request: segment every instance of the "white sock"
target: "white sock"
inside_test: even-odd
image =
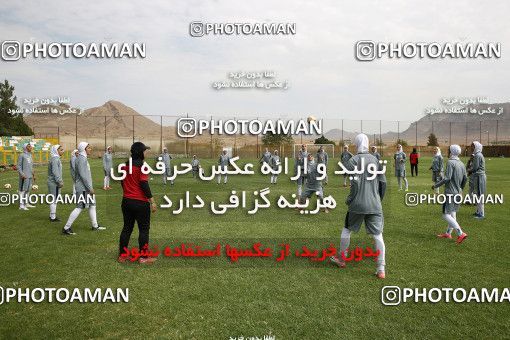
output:
[[[270,178],[270,182],[272,185],[274,177],[272,174]]]
[[[404,179],[405,185],[405,190],[408,190],[408,181],[406,177],[402,178]]]
[[[344,186],[348,185],[347,184],[347,178],[348,177],[344,176]]]
[[[103,180],[104,184],[103,187],[107,187],[107,178],[109,177],[105,176],[104,178],[104,182]]]
[[[167,177],[166,172],[163,176],[163,183],[166,184],[167,182]]]
[[[381,271],[384,272],[385,270],[385,244],[383,238],[382,233],[381,233],[377,235],[372,235],[375,242],[376,252],[378,249],[379,253],[377,260],[377,271]]]
[[[75,185],[73,182],[73,195],[77,194],[76,193]]]
[[[400,191],[402,188],[401,177],[397,177],[397,180]]]
[[[451,235],[451,234],[454,229],[454,228],[449,225],[448,226],[446,232],[447,234]],[[456,212],[452,212],[451,214],[450,212],[450,216],[452,216],[456,221]]]
[[[110,176],[106,176],[106,186],[109,187],[110,187]]]
[[[298,191],[297,189],[298,197],[301,197],[302,193],[302,185],[298,185]]]
[[[274,179],[274,180],[275,185],[277,181],[277,177],[275,174]]]
[[[83,209],[79,208],[75,208],[71,213],[65,226],[64,229],[69,229],[72,225],[76,219],[80,214]]]
[[[453,215],[452,217],[452,214],[443,214],[443,218],[447,221],[449,227],[448,228],[447,233],[450,228],[453,229],[455,229],[457,233],[459,236],[462,235],[463,232],[460,226]]]
[[[439,188],[435,188],[434,191],[435,193],[439,194]]]
[[[224,183],[227,183],[227,175],[225,175],[224,178]]]
[[[92,225],[93,228],[97,228],[98,226],[96,212],[96,206],[90,206],[88,209],[89,215]]]
[[[217,183],[220,184],[221,182],[221,175],[218,175],[217,179]]]
[[[55,219],[56,215],[57,205],[56,203],[51,203],[50,206],[50,217],[51,219]]]
[[[24,208],[26,205],[26,203],[24,199],[25,195],[25,192],[23,191],[18,191],[18,194],[20,198],[20,208]]]
[[[350,245],[350,241],[351,231],[348,229],[344,227],[342,230],[340,244],[340,251],[338,255],[341,261],[342,259],[342,255],[343,253],[345,257],[345,252],[349,246]]]

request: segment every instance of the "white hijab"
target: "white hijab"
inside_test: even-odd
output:
[[[482,144],[480,142],[476,141],[473,142],[474,147],[474,151],[473,153],[475,154],[479,152],[481,153],[483,148]]]
[[[28,153],[27,147],[29,147],[27,146],[31,144],[29,143],[24,143],[23,145],[23,149],[24,153]]]
[[[398,148],[398,152],[402,152],[403,150],[402,145],[399,145]]]
[[[87,157],[87,154],[85,150],[88,145],[90,144],[86,142],[80,142],[78,145],[78,150],[79,154],[84,156]]]
[[[355,146],[356,144],[357,149],[357,153],[366,153],[370,150],[368,149],[369,145],[369,141],[368,137],[364,134],[359,134],[355,137],[354,142]]]
[[[51,157],[59,157],[60,159],[60,154],[59,156],[58,150],[60,147],[60,145],[56,144],[58,145],[53,145],[50,150],[50,153]]]
[[[107,146],[106,151],[105,149],[105,153],[108,153],[108,149],[113,148],[111,146]]]
[[[441,150],[438,146],[437,148],[435,156],[436,155],[437,156],[441,156]]]
[[[458,157],[461,153],[461,147],[458,145],[455,144],[450,146],[450,159],[459,159],[459,157]]]

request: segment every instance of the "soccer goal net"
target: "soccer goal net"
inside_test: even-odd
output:
[[[306,147],[307,152],[312,154],[315,158],[320,147],[322,146],[324,151],[327,153],[329,158],[334,158],[335,155],[334,144],[304,144]],[[297,158],[298,153],[301,149],[303,144],[294,144],[293,147],[293,154],[294,158]]]

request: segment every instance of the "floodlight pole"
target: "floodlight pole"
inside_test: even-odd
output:
[[[344,145],[344,119],[343,118],[341,122],[342,122],[341,134],[342,140],[342,145]]]
[[[451,145],[452,143],[452,123],[450,120],[449,125],[449,139]]]
[[[107,121],[107,116],[104,116],[104,148],[106,152],[107,144],[107,127],[106,129]]]
[[[77,147],[78,143],[78,114],[76,114],[75,119],[75,147]]]

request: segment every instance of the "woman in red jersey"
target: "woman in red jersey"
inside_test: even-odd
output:
[[[128,258],[120,255],[126,252],[133,229],[134,229],[135,220],[138,224],[139,234],[138,240],[140,252],[146,245],[148,248],[150,223],[150,218],[151,212],[156,212],[156,204],[152,195],[148,182],[149,178],[148,174],[143,174],[141,170],[144,162],[146,151],[150,148],[139,142],[135,142],[131,147],[132,166],[129,170],[129,165],[125,164],[121,167],[121,171],[125,171],[126,175],[122,182],[123,194],[122,205],[122,209],[124,224],[120,237],[119,246],[119,262],[125,262]],[[157,258],[143,256],[139,258],[139,263],[153,263]]]

